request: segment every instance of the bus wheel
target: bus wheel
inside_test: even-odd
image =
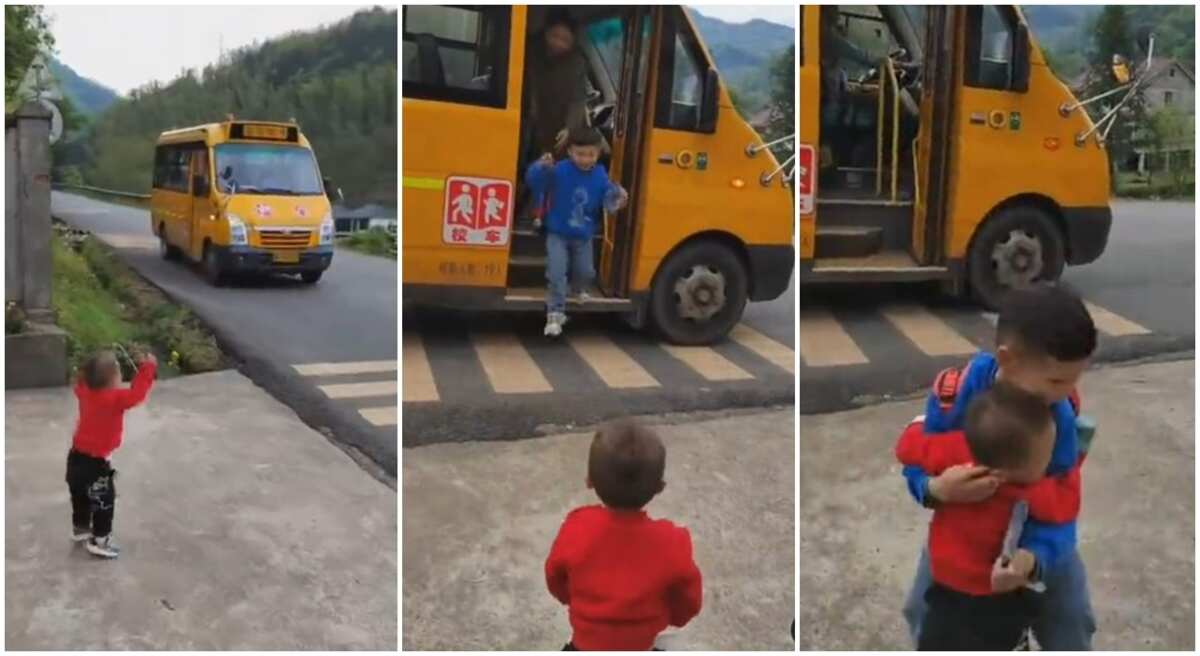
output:
[[[165,225],[159,225],[159,246],[160,256],[165,260],[176,260],[180,254],[179,250],[169,244],[166,236]]]
[[[670,342],[682,345],[701,345],[713,343],[726,335],[741,318],[748,296],[748,276],[741,259],[727,247],[714,241],[699,241],[683,247],[669,257],[657,275],[651,291],[650,314],[656,328]]]
[[[1058,280],[1066,263],[1063,240],[1057,227],[1045,211],[1033,206],[1015,206],[1004,210],[984,225],[976,236],[969,255],[968,274],[972,293],[984,305],[993,310],[997,310],[1005,293],[1012,289],[1026,287],[1036,282]]]
[[[205,245],[203,260],[203,270],[206,280],[213,286],[218,287],[223,285],[226,277],[225,272],[221,270],[217,250],[210,244]]]
[[[303,271],[300,275],[302,281],[307,284],[315,284],[321,279],[323,272],[321,271]]]

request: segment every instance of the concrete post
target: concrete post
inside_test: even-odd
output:
[[[51,113],[36,102],[27,102],[18,109],[16,115],[18,161],[17,202],[18,246],[20,250],[21,280],[20,302],[30,321],[52,323],[51,297],[52,273],[50,202],[50,147],[49,140]]]

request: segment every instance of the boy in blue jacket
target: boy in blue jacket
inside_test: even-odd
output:
[[[526,181],[536,197],[549,197],[549,208],[546,222],[547,278],[548,282],[546,336],[559,337],[566,322],[565,314],[569,269],[571,272],[571,285],[580,301],[588,299],[586,291],[594,277],[592,238],[600,221],[602,207],[613,213],[625,205],[629,195],[618,185],[610,181],[605,167],[598,163],[603,137],[596,129],[587,127],[572,129],[568,136],[568,158],[557,163],[547,154],[530,166],[526,174]]]
[[[940,373],[926,404],[925,431],[929,434],[962,429],[968,403],[1000,378],[1044,399],[1051,407],[1056,427],[1056,437],[1047,476],[1062,476],[1076,463],[1079,451],[1076,427],[1079,403],[1075,388],[1095,349],[1097,339],[1096,326],[1081,299],[1061,286],[1040,285],[1009,293],[997,318],[996,353],[979,352],[962,370],[952,369]],[[1095,622],[1090,603],[1084,566],[1076,549],[1076,523],[1049,524],[1029,519],[1023,530],[1017,557],[995,571],[992,579],[997,592],[1013,590],[1035,581],[1045,583],[1041,614],[1032,626],[1041,648],[1051,651],[1089,651]],[[929,509],[944,503],[973,503],[990,497],[1001,481],[985,467],[957,466],[932,479],[918,467],[906,467],[903,472],[912,498]],[[924,597],[931,584],[928,550],[924,548],[903,613],[916,643],[927,609]]]

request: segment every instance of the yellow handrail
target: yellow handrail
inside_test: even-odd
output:
[[[896,202],[898,194],[898,156],[899,134],[900,96],[900,91],[893,61],[889,57],[886,68],[892,85],[893,99],[893,115],[891,139],[892,143],[891,172],[891,201]]]

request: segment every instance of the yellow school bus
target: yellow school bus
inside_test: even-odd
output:
[[[805,5],[801,7],[799,177],[801,283],[939,281],[956,294],[969,293],[992,308],[1007,289],[1059,277],[1065,265],[1087,264],[1105,250],[1112,218],[1109,202],[1109,162],[1102,135],[1068,89],[1049,68],[1018,6]]]
[[[162,132],[156,143],[151,200],[151,223],[164,259],[184,258],[201,264],[208,282],[219,286],[231,275],[280,273],[298,274],[305,283],[316,283],[333,260],[334,223],[327,191],[331,184],[322,178],[311,146],[294,123],[229,120],[224,122]]]
[[[560,7],[575,23],[576,43],[586,63],[588,123],[601,131],[610,147],[602,163],[631,196],[625,209],[607,215],[597,241],[597,287],[589,301],[570,300],[567,311],[620,312],[636,325],[650,324],[675,344],[705,344],[722,338],[739,320],[747,301],[774,300],[788,287],[794,264],[794,208],[783,170],[748,123],[739,116],[692,21],[680,6],[579,6]],[[524,101],[530,80],[528,49],[539,47],[550,6],[424,6],[403,6],[403,290],[405,302],[468,309],[541,310],[545,303],[544,239],[519,217],[525,168],[539,156],[530,139],[533,117]]]

